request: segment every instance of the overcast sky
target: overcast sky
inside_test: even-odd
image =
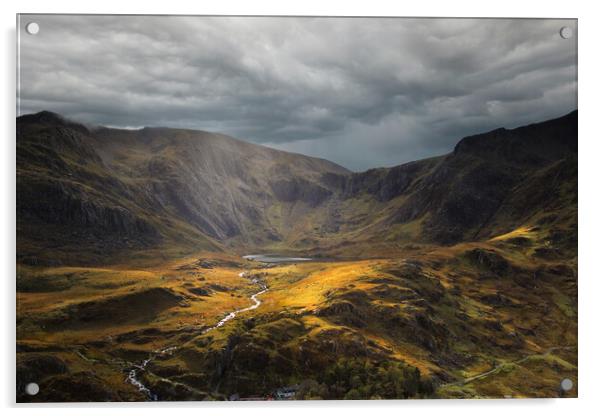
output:
[[[327,158],[353,170],[395,165],[448,152],[464,136],[501,127],[514,127],[559,116],[576,109],[576,21],[566,20],[339,18],[262,18],[106,16],[23,16],[21,21],[20,70],[20,114],[49,110],[82,122],[119,127],[166,126],[216,131],[276,148]],[[26,34],[23,27],[32,20],[40,24],[40,32],[34,36]],[[561,26],[573,27],[574,37],[566,41],[558,35]]]

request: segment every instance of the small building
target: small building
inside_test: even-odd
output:
[[[293,400],[295,397],[296,393],[299,389],[299,385],[294,385],[292,386],[288,386],[279,388],[274,392],[274,396],[276,400]]]

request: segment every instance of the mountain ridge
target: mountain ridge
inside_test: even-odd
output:
[[[70,228],[72,241],[85,248],[99,239],[95,251],[119,251],[130,246],[139,249],[176,243],[190,248],[281,249],[304,252],[341,254],[336,247],[354,245],[363,253],[366,246],[391,246],[415,242],[445,244],[490,236],[495,232],[508,231],[535,216],[544,208],[540,202],[533,202],[524,219],[502,203],[511,191],[529,188],[525,183],[563,159],[575,159],[557,167],[569,173],[576,164],[577,142],[577,110],[562,117],[509,130],[499,129],[461,139],[449,154],[384,168],[354,172],[327,160],[273,149],[220,134],[194,130],[154,127],[131,130],[102,127],[89,128],[48,111],[17,117],[18,221],[21,229]],[[21,239],[33,243],[24,258],[41,257],[49,233],[21,232]],[[65,254],[73,247],[52,236],[52,244]],[[506,226],[496,219],[502,207]],[[569,175],[565,181],[576,181],[576,175]],[[518,192],[522,203],[529,198]],[[93,256],[97,262],[103,256]]]
[[[577,112],[561,118],[512,130],[502,129],[463,139],[450,154],[396,166],[353,173],[322,160],[279,152],[204,132],[157,129],[142,130],[84,129],[48,114],[17,120],[17,401],[152,400],[192,400],[271,397],[284,386],[298,386],[295,399],[456,398],[550,397],[578,395]],[[272,253],[312,259],[270,264],[240,256],[251,253]],[[24,387],[34,379],[41,386],[40,395],[28,396]],[[558,382],[567,378],[575,382],[573,390],[559,393]]]

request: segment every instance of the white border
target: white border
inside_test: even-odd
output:
[[[499,415],[535,413],[564,416],[599,412],[602,407],[598,398],[602,396],[600,345],[600,305],[602,300],[601,247],[602,230],[600,226],[602,211],[600,204],[602,148],[601,144],[602,117],[600,79],[602,75],[600,47],[602,22],[596,2],[561,1],[529,2],[522,0],[507,0],[494,2],[461,0],[441,1],[422,0],[409,2],[340,0],[336,1],[308,0],[289,2],[273,0],[224,0],[213,2],[169,0],[164,2],[109,0],[99,0],[93,3],[71,0],[35,1],[31,0],[9,1],[1,2],[2,12],[0,16],[3,32],[2,79],[4,96],[0,103],[0,116],[3,120],[4,134],[0,140],[2,188],[1,215],[2,246],[0,254],[5,273],[1,274],[3,303],[0,379],[0,406],[9,407],[7,414],[40,411],[47,415],[85,414],[90,415],[123,414],[131,415],[142,410],[149,415],[160,415],[171,409],[179,414],[206,413],[257,415],[304,415],[318,413],[344,412],[348,415],[364,415],[371,410],[387,413],[463,415]],[[579,26],[579,290],[579,399],[455,401],[346,402],[260,403],[95,404],[83,411],[84,405],[14,406],[15,304],[14,264],[15,254],[15,85],[16,49],[15,14],[19,13],[65,13],[234,14],[384,16],[531,17],[579,18]]]

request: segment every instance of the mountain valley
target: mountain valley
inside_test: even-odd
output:
[[[277,398],[291,390],[295,399],[577,397],[577,110],[560,118],[512,129],[499,129],[461,139],[451,153],[392,167],[353,172],[330,161],[272,149],[216,133],[168,128],[118,129],[83,125],[47,111],[17,117],[17,401],[55,401],[220,400]],[[312,259],[270,263],[241,257],[261,253]],[[22,386],[35,380],[42,387],[39,396],[25,396]],[[559,386],[564,377],[574,381],[573,389],[564,393]],[[218,324],[234,311],[236,316]]]

